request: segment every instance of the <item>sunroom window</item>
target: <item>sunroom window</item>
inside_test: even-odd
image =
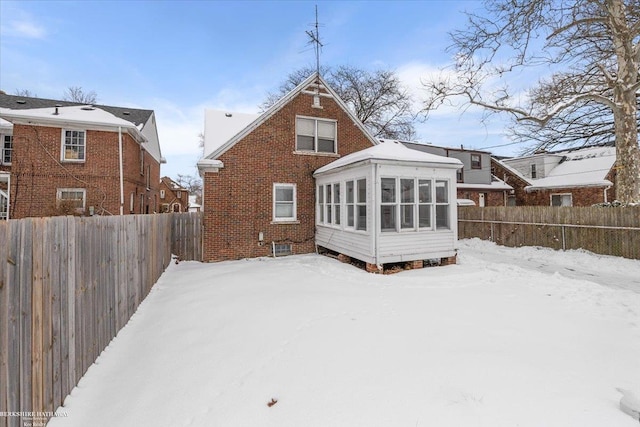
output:
[[[450,229],[449,218],[449,206],[448,185],[448,181],[442,180],[436,180],[435,184],[436,186],[436,229]]]

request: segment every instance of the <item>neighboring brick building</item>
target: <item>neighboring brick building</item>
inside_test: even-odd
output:
[[[160,203],[160,212],[166,213],[167,212],[187,212],[189,207],[189,191],[175,181],[168,177],[162,177],[161,179],[159,191]]]
[[[5,125],[0,127],[3,144],[2,170],[6,171],[0,179],[8,181],[9,219],[72,214],[79,215],[109,215],[158,212],[159,206],[159,191],[161,155],[153,110],[145,110],[96,105],[91,106],[70,102],[0,94],[0,117]],[[9,155],[7,151],[9,139],[11,143]]]
[[[312,175],[315,170],[347,154],[371,147],[377,143],[322,78],[314,74],[261,115],[234,114],[208,110],[205,119],[205,158],[198,163],[203,180],[204,241],[204,261],[214,261],[271,255],[273,249],[279,251],[282,243],[295,254],[313,252],[315,248],[315,183]]]
[[[509,205],[526,206],[590,206],[597,203],[610,202],[614,200],[616,175],[614,166],[616,158],[615,147],[599,146],[548,153],[540,153],[529,156],[500,160],[492,158],[492,167],[496,176],[501,178],[515,190],[509,197]]]

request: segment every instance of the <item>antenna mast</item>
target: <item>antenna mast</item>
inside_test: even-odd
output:
[[[306,33],[310,39],[309,44],[313,44],[316,56],[316,71],[319,76],[320,74],[320,49],[323,45],[319,37],[318,11],[317,4],[315,7],[315,31],[306,31]]]

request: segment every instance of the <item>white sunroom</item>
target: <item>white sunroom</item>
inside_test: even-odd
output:
[[[383,264],[434,259],[455,259],[457,236],[456,171],[463,166],[458,159],[434,155],[410,149],[397,142],[385,142],[370,148],[348,155],[314,171],[316,186],[316,230],[315,239],[317,245],[364,262],[381,270]]]

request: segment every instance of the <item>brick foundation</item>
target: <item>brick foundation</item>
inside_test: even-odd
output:
[[[337,258],[340,262],[345,263],[349,263],[351,262],[351,258],[348,256],[343,254],[339,254]]]
[[[383,270],[379,268],[378,267],[376,264],[366,263],[366,271],[372,273],[382,273]]]
[[[455,256],[441,258],[441,260],[440,265],[443,266],[449,265],[453,265],[457,264],[457,255],[453,255]]]
[[[406,263],[406,269],[419,269],[423,268],[424,264],[423,260],[415,260]]]

